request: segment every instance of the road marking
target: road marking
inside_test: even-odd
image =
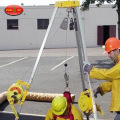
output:
[[[20,61],[28,58],[29,57],[25,57],[14,61],[7,64],[5,64],[1,66],[0,67],[1,68],[3,68],[4,67],[12,64]]]
[[[35,116],[38,117],[45,117],[46,115],[33,114],[25,113],[20,113],[20,115],[30,116],[34,116],[35,118]],[[8,114],[15,114],[13,112],[7,111],[0,111],[0,113],[2,113],[5,114],[3,113]],[[113,120],[111,119],[97,119],[100,120]],[[94,118],[90,118],[90,120],[94,120]],[[84,118],[82,119],[86,120],[86,118]]]
[[[33,114],[25,113],[20,113],[20,115],[32,116],[36,116],[39,117],[40,116],[41,117],[45,117],[46,115]],[[0,111],[0,113],[11,114],[15,114],[13,112],[7,111]]]
[[[56,69],[58,67],[63,64],[67,61],[73,58],[75,56],[72,56],[62,62],[51,69],[52,70]]]

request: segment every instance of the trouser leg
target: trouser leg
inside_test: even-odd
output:
[[[117,112],[116,118],[115,116],[114,120],[120,120],[120,112],[118,114]]]

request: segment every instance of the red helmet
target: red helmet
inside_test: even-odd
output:
[[[106,40],[105,45],[105,52],[103,53],[107,53],[113,50],[120,48],[120,40],[114,37],[110,37],[110,38]]]

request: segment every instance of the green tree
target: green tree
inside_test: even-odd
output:
[[[89,5],[91,4],[95,4],[95,2],[97,2],[96,5],[98,7],[103,4],[105,3],[103,2],[111,3],[115,2],[112,7],[113,8],[117,8],[117,11],[116,9],[118,16],[118,23],[117,21],[118,25],[118,37],[120,40],[120,0],[84,0],[84,1],[81,6],[81,10],[86,11],[84,10],[89,10]]]

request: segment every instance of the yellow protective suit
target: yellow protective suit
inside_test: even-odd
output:
[[[109,80],[106,82],[102,83],[99,87],[101,91],[102,95],[104,95],[106,93],[111,91],[112,92],[111,97],[111,103],[110,110],[111,112],[116,111],[120,111],[120,53],[118,56],[119,61],[118,64],[117,62],[115,66],[110,69],[99,69],[95,67],[92,68],[89,75],[91,79],[92,78],[100,80]]]
[[[74,120],[83,120],[83,117],[81,113],[75,106],[71,104],[71,111],[74,117]],[[47,113],[45,120],[54,120],[53,114],[54,115],[52,112],[52,108],[50,108]],[[57,117],[57,120],[68,120],[70,119],[66,119]]]

